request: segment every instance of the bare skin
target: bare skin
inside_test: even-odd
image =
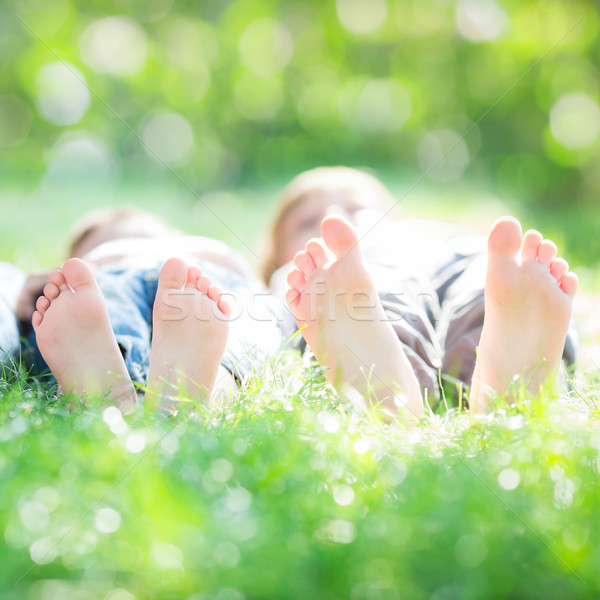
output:
[[[192,398],[203,397],[207,403],[220,370],[220,362],[225,350],[229,328],[227,318],[230,312],[229,305],[221,298],[222,293],[197,266],[189,266],[181,258],[171,258],[164,264],[159,277],[158,288],[153,311],[153,334],[146,401],[151,408],[169,409],[170,399],[182,393]],[[227,374],[228,380],[233,379]]]
[[[520,223],[515,219],[506,216],[495,223],[488,238],[488,266],[485,291],[485,317],[473,379],[470,399],[471,409],[478,412],[489,411],[489,397],[494,396],[512,398],[511,388],[515,378],[519,378],[530,392],[537,393],[541,385],[556,376],[560,363],[571,316],[573,298],[577,290],[577,278],[562,258],[556,258],[557,249],[555,243],[544,239],[539,232],[531,230],[522,235]]]
[[[112,329],[103,296],[89,267],[79,259],[75,258],[67,261],[61,270],[55,270],[49,276],[50,282],[44,288],[44,294],[38,298],[32,321],[40,351],[64,393],[103,397],[113,402],[122,409],[127,409],[137,403],[137,397]]]
[[[339,216],[328,216],[321,222],[321,239],[310,240],[294,259],[295,268],[288,275],[289,289],[285,298],[306,341],[320,363],[327,367],[325,374],[332,385],[343,392],[349,385],[364,395],[374,393],[378,401],[392,409],[402,408],[413,418],[421,418],[423,411],[423,400],[418,382],[401,344],[386,317],[371,277],[367,270],[356,233],[348,221]]]

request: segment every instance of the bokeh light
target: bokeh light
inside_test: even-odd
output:
[[[376,31],[384,22],[388,14],[388,9],[387,0],[336,0],[336,6],[337,14],[341,24],[350,32],[356,34],[366,34]]]
[[[182,116],[173,112],[163,112],[152,116],[145,122],[142,128],[142,137],[144,148],[149,156],[155,160],[168,166],[175,166],[184,164],[190,160],[192,150],[194,146],[194,136],[190,123]]]
[[[90,93],[83,73],[72,64],[65,62],[53,62],[45,65],[40,69],[37,79],[37,95],[36,102],[38,110],[42,117],[51,123],[57,125],[70,125],[79,122],[86,112],[90,103]]]
[[[144,66],[147,56],[147,44],[145,32],[139,25],[129,19],[122,17],[109,17],[93,22],[83,33],[80,39],[80,48],[83,61],[97,71],[115,76],[128,76],[139,72]]]
[[[570,150],[577,150],[589,147],[596,141],[600,132],[600,108],[597,102],[585,93],[575,92],[560,97],[550,111],[550,126],[553,137],[563,146]]]

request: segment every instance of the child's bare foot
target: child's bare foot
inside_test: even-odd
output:
[[[37,311],[33,314],[32,321],[40,351],[64,393],[84,394],[104,397],[113,401],[122,407],[128,407],[137,403],[137,397],[111,326],[104,299],[90,268],[77,257],[67,261],[61,270],[55,270],[49,275],[50,283],[44,287],[44,295],[39,297],[36,304]]]
[[[541,384],[550,377],[555,376],[560,363],[571,315],[572,301],[577,289],[577,276],[569,271],[565,260],[555,258],[557,249],[554,243],[544,239],[538,231],[529,231],[522,237],[520,224],[516,219],[505,217],[496,222],[490,233],[488,241],[488,267],[485,291],[485,317],[473,380],[470,401],[473,410],[482,411],[488,408],[488,393],[503,396],[510,393],[513,380],[518,376],[532,393],[537,393]]]
[[[350,385],[363,394],[373,390],[379,400],[391,407],[397,408],[403,405],[417,418],[423,413],[423,403],[418,381],[395,333],[386,317],[370,275],[366,269],[356,233],[348,221],[338,216],[331,216],[324,219],[321,225],[322,240],[310,240],[303,251],[299,252],[294,259],[295,269],[288,274],[288,283],[291,288],[286,295],[286,300],[304,337],[319,362],[327,367],[326,376],[335,387],[340,388]],[[335,256],[332,260],[328,255],[327,249]]]
[[[192,397],[202,394],[207,403],[219,372],[220,364],[227,342],[229,326],[227,318],[231,309],[221,297],[222,293],[201,270],[198,266],[188,266],[181,258],[171,258],[164,265],[160,273],[153,313],[153,334],[146,401],[153,408],[170,408],[168,400],[182,392]]]

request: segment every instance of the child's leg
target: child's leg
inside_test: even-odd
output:
[[[164,400],[182,393],[194,398],[202,398],[207,405],[218,376],[223,376],[231,382],[232,376],[220,369],[220,362],[226,347],[229,327],[227,319],[230,307],[221,299],[222,293],[201,270],[198,266],[188,266],[182,259],[172,258],[167,261],[161,270],[153,312],[153,334],[146,400],[152,408],[168,407]]]
[[[123,359],[112,330],[103,296],[89,267],[79,259],[69,259],[62,268],[51,273],[50,282],[44,289],[44,295],[38,299],[32,321],[40,350],[63,392],[106,397],[121,406],[133,405],[138,401]]]
[[[572,300],[577,288],[577,276],[569,271],[567,263],[562,259],[556,259],[556,246],[536,231],[529,231],[522,237],[520,223],[514,219],[505,217],[494,224],[488,239],[488,264],[485,288],[485,315],[471,391],[470,403],[473,410],[486,411],[490,392],[502,396],[509,394],[515,377],[519,377],[531,392],[537,393],[541,384],[556,374],[563,350],[571,316]]]
[[[287,276],[291,289],[287,292],[286,300],[308,344],[318,360],[327,367],[326,376],[333,385],[342,389],[348,385],[365,394],[372,390],[379,400],[391,408],[405,407],[415,417],[421,417],[423,410],[423,402],[418,382],[399,340],[386,317],[371,277],[365,266],[358,238],[352,226],[342,217],[333,216],[325,218],[321,226],[322,240],[312,240],[307,243],[305,251],[299,252],[294,260],[296,268]],[[327,248],[334,256],[333,261],[328,257]]]

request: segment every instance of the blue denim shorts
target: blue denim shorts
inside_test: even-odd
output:
[[[263,363],[267,357],[277,351],[282,343],[282,334],[271,294],[252,276],[241,275],[210,261],[197,260],[197,264],[213,283],[219,286],[232,307],[228,343],[221,363],[236,379],[243,381],[254,367]],[[128,267],[124,268],[107,266],[99,268],[95,274],[105,298],[112,327],[124,357],[132,381],[142,384],[147,380],[152,336],[152,315],[161,264],[151,268]]]

